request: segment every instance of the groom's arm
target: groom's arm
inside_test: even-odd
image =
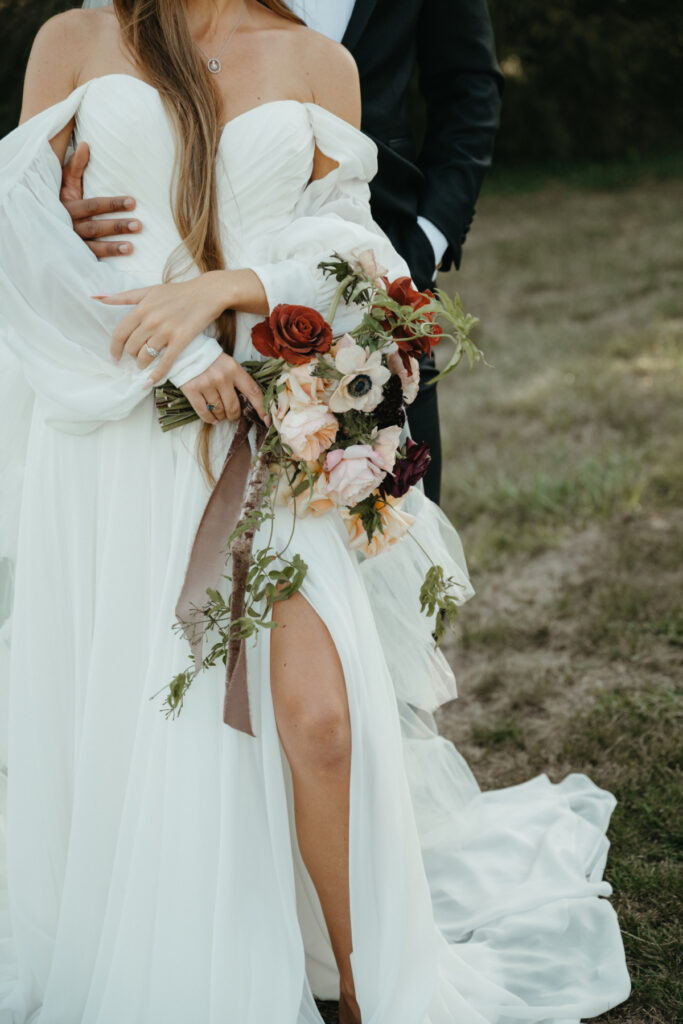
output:
[[[421,91],[427,106],[427,130],[419,161],[425,180],[419,204],[420,216],[433,224],[449,241],[442,266],[460,265],[462,247],[473,217],[475,205],[484,176],[491,163],[495,137],[499,123],[503,79],[497,63],[492,28],[485,0],[424,0],[418,32],[418,59]]]
[[[70,158],[63,166],[60,199],[72,219],[74,229],[98,258],[127,255],[133,251],[133,244],[125,238],[111,241],[110,236],[125,236],[137,233],[142,229],[141,222],[129,215],[136,205],[133,197],[125,196],[83,198],[83,175],[89,159],[89,149],[86,143],[80,143]]]

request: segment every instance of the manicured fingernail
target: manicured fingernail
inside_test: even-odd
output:
[[[133,198],[129,197],[124,200],[123,205],[124,209],[131,209],[135,207],[135,202]]]
[[[103,295],[95,295],[91,296],[92,299],[99,300],[103,300],[109,298],[110,296],[106,294],[101,294]]]
[[[134,231],[138,231],[141,227],[141,223],[137,220],[130,220],[127,225],[129,230]]]
[[[111,357],[112,361],[114,364],[118,364],[120,361],[121,356],[113,355],[112,353]]]
[[[143,389],[148,390],[155,384],[154,378],[150,377],[149,378],[148,377],[144,383],[143,388]]]
[[[264,422],[267,427],[270,428],[272,424],[272,418],[270,415],[266,415],[264,419]]]
[[[122,243],[118,245],[118,251],[123,254],[130,252],[132,247],[127,243]]]

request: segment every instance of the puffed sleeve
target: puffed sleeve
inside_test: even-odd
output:
[[[116,366],[110,358],[109,345],[114,328],[131,307],[110,307],[91,297],[156,284],[97,260],[73,230],[69,216],[59,200],[61,166],[48,141],[73,116],[85,86],[61,103],[28,121],[0,143],[0,343],[13,354],[41,405],[46,419],[57,428],[72,432],[88,432],[104,421],[125,418],[140,401],[152,398],[143,385],[149,371],[138,369],[134,361],[126,357]],[[170,373],[175,383],[182,384],[205,369],[221,351],[216,339],[200,334],[183,352]]]
[[[252,267],[264,286],[270,309],[281,303],[307,305],[326,315],[337,283],[323,277],[317,265],[335,252],[347,257],[350,253],[373,249],[378,264],[387,269],[390,278],[410,274],[408,267],[371,216],[369,182],[377,171],[377,152],[375,144],[359,131],[335,115],[315,104],[306,104],[317,147],[324,154],[337,162],[338,166],[323,178],[312,181],[304,191],[295,209],[290,223],[267,240],[265,262]],[[343,330],[354,325],[358,318],[358,311],[339,306],[334,329]]]

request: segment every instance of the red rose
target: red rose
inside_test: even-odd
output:
[[[266,357],[283,358],[291,365],[300,365],[306,363],[317,353],[325,353],[330,349],[333,338],[332,329],[323,316],[314,309],[303,306],[280,304],[274,308],[269,317],[252,328],[252,342],[257,351]]]
[[[386,292],[389,298],[404,306],[411,306],[416,310],[428,304],[433,296],[429,291],[422,293],[416,290],[412,285],[411,279],[407,276],[403,276],[390,283],[387,278],[383,278]]]
[[[387,319],[384,324],[385,328],[392,331],[393,337],[398,346],[400,355],[406,368],[410,370],[410,357],[418,358],[431,355],[431,350],[440,340],[442,329],[439,325],[434,325],[431,337],[416,336],[409,326],[392,325],[391,319]],[[385,289],[388,297],[403,306],[411,306],[415,311],[429,304],[434,295],[431,291],[419,292],[413,287],[411,279],[406,275],[391,282],[384,278]],[[428,312],[423,315],[425,320],[434,323],[434,313]]]

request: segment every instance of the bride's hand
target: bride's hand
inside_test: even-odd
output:
[[[231,305],[226,290],[226,272],[217,271],[204,273],[189,281],[163,284],[106,296],[92,296],[103,303],[113,305],[133,305],[133,309],[123,317],[113,334],[110,349],[113,360],[118,363],[124,352],[134,358],[141,369],[148,366],[160,355],[150,376],[150,387],[166,377],[177,357],[189,343]]]
[[[204,372],[193,378],[180,388],[186,396],[201,419],[208,423],[214,424],[226,419],[233,421],[239,419],[241,412],[238,391],[249,401],[266,425],[270,425],[270,417],[266,416],[263,404],[263,395],[259,386],[234,358],[226,354],[221,354]]]

